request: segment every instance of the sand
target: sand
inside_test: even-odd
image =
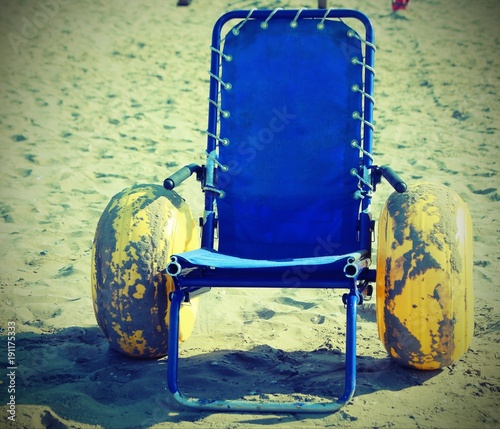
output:
[[[203,162],[206,123],[210,32],[217,17],[231,8],[315,7],[316,1],[194,1],[189,7],[177,7],[175,0],[129,2],[94,0],[83,2],[56,0],[0,1],[0,171],[0,328],[0,428],[240,428],[269,426],[285,428],[364,427],[423,428],[500,428],[500,355],[499,240],[500,198],[498,173],[500,84],[499,33],[500,3],[496,0],[412,0],[407,11],[392,14],[389,0],[330,1],[330,6],[360,9],[372,19],[377,39],[376,118],[375,151],[377,164],[389,164],[408,181],[431,180],[451,186],[470,205],[474,226],[475,335],[470,350],[457,362],[441,371],[420,372],[403,369],[391,362],[378,338],[373,301],[366,304],[358,316],[358,384],[355,398],[340,412],[329,415],[230,414],[189,412],[175,404],[166,392],[166,360],[136,361],[111,352],[94,319],[90,289],[90,255],[93,236],[101,212],[114,194],[136,183],[159,183],[177,167],[192,162]],[[238,396],[302,392],[308,395],[336,395],[343,372],[344,310],[338,291],[217,290],[203,296],[195,331],[181,349],[181,386],[191,394]],[[8,420],[10,379],[7,359],[8,327],[16,325],[15,364],[15,423]],[[194,179],[178,189],[198,216],[202,211],[202,195]],[[392,189],[386,184],[380,186],[372,205],[375,219]]]

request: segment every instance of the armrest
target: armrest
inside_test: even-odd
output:
[[[194,163],[186,165],[173,174],[164,180],[163,186],[168,190],[173,190],[177,186],[179,186],[182,182],[188,178],[194,173],[198,175],[202,172],[202,167],[197,164]]]

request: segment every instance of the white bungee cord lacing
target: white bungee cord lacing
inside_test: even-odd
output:
[[[284,9],[280,8],[275,8],[269,15],[267,19],[259,25],[262,29],[266,29],[268,28],[270,19],[279,11]]]
[[[369,152],[364,149],[365,134],[364,129],[364,125],[374,131],[374,124],[366,120],[363,112],[367,107],[367,103],[371,103],[372,106],[376,105],[374,97],[366,92],[365,87],[365,79],[361,87],[357,84],[352,85],[351,91],[360,93],[362,97],[362,113],[356,111],[352,113],[352,119],[360,121],[361,133],[361,142],[352,139],[351,146],[359,151],[371,160],[373,160],[373,156]],[[371,182],[369,170],[364,165],[360,175],[357,168],[351,169],[350,174],[358,179],[358,189],[354,194],[354,198],[362,200],[367,192],[362,188],[369,189],[368,193],[373,192],[373,186]],[[351,58],[351,64],[360,66],[367,70],[375,77],[375,72],[374,68],[366,64],[365,56],[366,56],[366,49],[372,49],[375,53],[376,49],[374,44],[364,39],[355,31],[351,29],[346,33],[348,37],[358,39],[365,47],[365,55],[361,61],[358,57]]]
[[[297,20],[299,19],[300,15],[303,11],[307,9],[308,8],[301,8],[297,13],[294,18],[290,23],[290,27],[292,28],[296,28],[298,27],[298,23]]]

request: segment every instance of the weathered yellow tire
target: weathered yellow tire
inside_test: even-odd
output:
[[[457,194],[445,186],[429,183],[419,183],[409,187],[405,194],[394,193],[388,198],[379,220],[378,238],[376,310],[379,335],[390,356],[404,366],[425,370],[432,370],[442,368],[457,360],[468,348],[472,339],[474,325],[472,272],[473,268],[472,249],[473,238],[471,217],[467,206]]]
[[[129,356],[144,358],[154,358],[166,355],[168,350],[168,314],[169,304],[168,295],[174,288],[172,279],[167,275],[165,269],[171,254],[196,248],[198,239],[189,207],[179,195],[156,185],[136,185],[119,193],[112,198],[99,220],[93,244],[91,271],[92,292],[95,315],[99,326],[113,348]],[[196,298],[181,307],[179,340],[184,341],[191,334],[196,316],[198,303]]]

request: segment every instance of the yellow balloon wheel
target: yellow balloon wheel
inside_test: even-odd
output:
[[[429,183],[419,183],[411,185],[405,194],[394,193],[389,197],[379,219],[378,237],[376,310],[379,335],[389,355],[403,365],[424,370],[438,369],[449,365],[460,357],[468,348],[472,339],[474,325],[472,272],[473,268],[472,249],[473,238],[471,217],[467,206],[457,194],[445,186]]]
[[[166,273],[165,269],[171,254],[193,249],[198,246],[198,238],[194,222],[188,206],[180,196],[157,185],[137,185],[124,190],[113,197],[104,211],[98,223],[93,244],[91,271],[92,294],[95,314],[99,326],[113,348],[129,356],[145,358],[154,358],[166,355],[168,351],[168,320],[169,304],[168,295],[174,288],[173,281]],[[192,333],[198,306],[197,298],[181,306],[179,341],[185,341]]]

